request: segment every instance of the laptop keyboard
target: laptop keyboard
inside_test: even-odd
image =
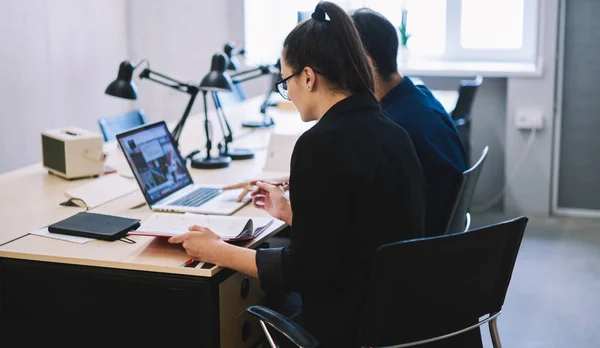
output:
[[[180,198],[175,201],[168,204],[168,205],[175,206],[198,207],[221,193],[221,189],[217,188],[200,188]]]

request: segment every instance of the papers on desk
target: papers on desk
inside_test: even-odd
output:
[[[267,149],[267,154],[264,167],[264,172],[280,172],[289,175],[290,169],[290,161],[293,150],[297,140],[298,140],[299,136],[295,134],[286,134],[272,133],[269,142]]]
[[[95,240],[96,239],[82,237],[59,234],[49,232],[47,227],[42,229],[31,232],[31,234],[40,236],[50,238],[66,241],[80,244],[84,244]]]
[[[127,233],[130,235],[140,235],[160,237],[170,237],[182,234],[188,232],[188,228],[194,225],[205,227],[210,229],[226,241],[238,241],[251,239],[258,236],[274,223],[274,219],[270,218],[255,218],[232,216],[224,216],[204,215],[188,213],[184,214],[160,213],[153,213],[137,230]]]
[[[77,198],[84,201],[85,205],[77,200],[72,201],[76,204],[84,206],[86,205],[90,210],[103,204],[133,192],[138,189],[138,186],[134,180],[128,179],[116,174],[110,174],[93,180],[90,182],[72,189],[71,189],[64,193],[67,198]]]

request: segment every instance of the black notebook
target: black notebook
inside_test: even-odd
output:
[[[47,231],[54,233],[106,240],[115,240],[123,237],[129,231],[136,229],[140,226],[140,220],[100,214],[82,212],[49,226]]]

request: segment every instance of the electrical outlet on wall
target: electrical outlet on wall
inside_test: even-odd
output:
[[[524,109],[522,110],[518,110],[516,114],[515,120],[515,124],[518,129],[543,129],[543,113],[539,110]]]

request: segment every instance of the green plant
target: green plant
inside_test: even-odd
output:
[[[400,42],[402,46],[407,46],[407,41],[411,36],[412,35],[407,33],[407,10],[403,8],[402,12],[402,16],[401,23],[399,27],[400,37],[401,42]]]

